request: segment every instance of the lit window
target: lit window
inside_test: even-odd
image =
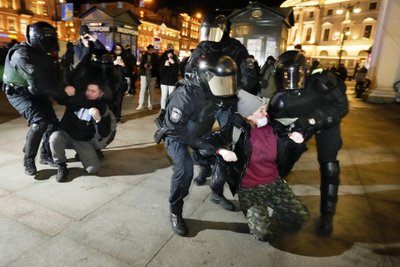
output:
[[[372,25],[366,25],[364,29],[364,31],[363,38],[370,39],[372,30]]]
[[[306,33],[306,37],[305,41],[310,41],[311,40],[312,28],[310,28],[312,27],[308,28]]]
[[[17,31],[16,28],[16,20],[13,18],[9,18],[8,21],[8,31]]]
[[[324,30],[323,41],[328,41],[329,40],[330,30],[331,29],[326,29]]]

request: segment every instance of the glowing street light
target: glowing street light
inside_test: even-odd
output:
[[[344,13],[344,10],[346,10],[345,20],[342,22],[343,26],[342,34],[338,32],[334,34],[337,36],[341,35],[341,39],[339,51],[339,56],[338,65],[340,65],[342,56],[344,42],[351,33],[346,25],[351,25],[351,21],[350,12],[359,13],[361,12],[361,8],[359,6],[359,2],[358,2],[354,4],[348,4],[345,6],[340,5],[340,8],[336,10],[336,14],[340,15]]]

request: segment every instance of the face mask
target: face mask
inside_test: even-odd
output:
[[[266,126],[268,123],[268,118],[266,117],[264,117],[260,119],[257,119],[257,127],[260,128]]]

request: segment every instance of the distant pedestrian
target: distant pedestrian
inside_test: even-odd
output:
[[[339,66],[337,70],[337,72],[340,78],[344,81],[346,81],[348,72],[347,71],[347,70],[344,65],[345,64],[340,63],[342,64],[339,64]]]
[[[140,79],[140,85],[139,104],[136,110],[140,111],[144,109],[144,102],[146,91],[148,94],[148,104],[147,108],[152,111],[153,107],[153,93],[154,89],[159,73],[159,58],[154,49],[154,45],[148,45],[147,50],[142,56],[140,67],[141,76]]]
[[[163,111],[165,109],[167,97],[173,92],[176,83],[178,79],[179,70],[179,66],[178,57],[174,53],[174,49],[172,44],[168,44],[167,49],[161,57],[160,64],[160,76],[161,98],[160,104]]]
[[[276,90],[274,78],[275,63],[276,61],[274,57],[269,55],[267,59],[260,71],[259,77],[261,90],[260,91],[260,95],[261,97],[270,98]]]
[[[79,63],[87,54],[89,54],[92,50],[97,49],[105,49],[105,46],[98,40],[96,35],[92,34],[90,34],[89,27],[86,25],[81,25],[79,31],[80,36],[74,48],[75,55],[77,58]]]
[[[122,107],[123,97],[128,90],[128,84],[127,79],[130,79],[130,73],[129,69],[133,69],[131,68],[132,63],[128,61],[128,58],[123,47],[120,43],[116,43],[113,47],[112,51],[114,58],[113,62],[116,68],[118,74],[121,78],[121,82],[119,86],[114,91],[113,97],[110,103],[110,108],[112,112],[113,112],[115,116],[117,121],[119,122],[121,118],[121,113]]]
[[[127,61],[126,65],[128,69],[130,81],[128,83],[128,90],[127,94],[130,95],[135,95],[136,93],[135,83],[137,79],[137,69],[136,64],[137,60],[135,55],[130,46],[128,44],[125,48],[126,61]]]

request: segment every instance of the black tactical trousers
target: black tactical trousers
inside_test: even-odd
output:
[[[183,205],[184,203],[183,199],[188,195],[190,185],[193,178],[193,161],[190,153],[187,146],[176,139],[166,136],[164,146],[173,163],[173,173],[171,179],[170,195],[169,199],[170,207],[170,211],[175,214],[182,214]]]
[[[47,156],[51,156],[49,145],[49,138],[52,132],[56,130],[58,126],[58,120],[54,110],[52,104],[48,98],[44,96],[27,96],[16,93],[7,96],[10,103],[25,119],[30,127],[26,137],[26,143],[24,147],[24,152],[25,154],[24,159],[35,159],[41,141],[43,138],[43,143],[41,153]]]

